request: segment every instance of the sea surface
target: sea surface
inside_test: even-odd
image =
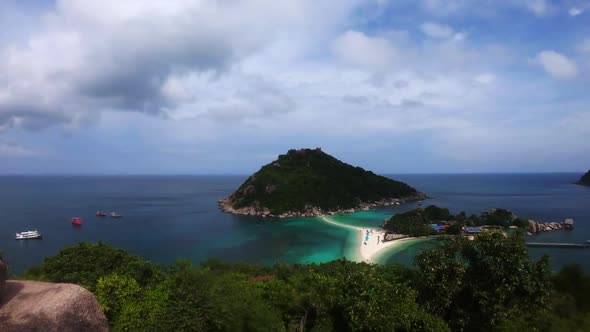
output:
[[[2,176],[0,180],[0,246],[12,274],[18,275],[25,269],[40,264],[44,258],[81,241],[103,241],[158,263],[170,263],[177,259],[188,259],[196,263],[212,258],[268,264],[280,261],[292,263],[320,263],[344,257],[355,259],[357,252],[358,233],[325,223],[318,218],[299,218],[283,220],[231,215],[218,210],[216,200],[233,192],[247,176]],[[576,223],[576,230],[540,234],[528,239],[537,242],[585,242],[590,239],[590,188],[571,184],[582,174],[559,173],[555,174],[520,174],[388,175],[427,193],[432,198],[423,203],[447,207],[454,213],[465,211],[470,214],[497,207],[510,209],[520,216],[537,220],[558,221],[572,217]],[[378,227],[386,217],[417,207],[417,202],[404,205],[331,217],[337,221],[353,225]],[[536,259],[545,254],[550,255],[553,268],[557,269],[568,263],[578,263],[590,271],[590,249],[576,249],[530,248],[531,257]],[[380,263],[395,262],[411,265],[414,255],[433,245],[433,241],[413,241],[380,254],[377,259]],[[43,240],[14,241],[14,232],[35,229],[43,233]],[[123,215],[121,219],[95,217],[96,210],[115,211]],[[81,217],[84,225],[75,228],[70,222],[71,217]]]

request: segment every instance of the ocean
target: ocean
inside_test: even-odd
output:
[[[218,210],[216,200],[233,192],[247,176],[1,176],[0,181],[0,247],[13,275],[18,275],[27,268],[40,264],[44,258],[81,241],[103,241],[158,263],[168,264],[177,259],[188,259],[196,264],[209,258],[265,264],[272,264],[278,261],[293,263],[320,263],[344,257],[355,257],[358,233],[325,223],[318,218],[298,218],[283,220],[231,215]],[[585,242],[590,239],[590,188],[571,184],[582,174],[570,173],[551,174],[481,174],[387,175],[393,178],[403,181],[428,194],[431,198],[423,203],[447,207],[454,213],[465,211],[470,214],[497,207],[510,209],[520,216],[537,220],[558,221],[572,217],[576,223],[576,230],[545,233],[533,237],[535,242]],[[590,272],[590,249],[530,248],[530,256],[536,259],[545,254],[550,255],[553,269],[558,269],[565,264],[578,263]],[[333,217],[337,221],[354,225],[376,227],[393,214],[415,208],[417,203],[401,205]],[[378,262],[395,262],[411,265],[414,255],[424,248],[432,246],[432,241],[416,241],[379,254]],[[43,240],[14,241],[14,232],[38,229],[43,235]],[[121,219],[95,217],[96,210],[115,211],[123,215]],[[75,227],[69,222],[73,216],[83,218],[82,227]]]

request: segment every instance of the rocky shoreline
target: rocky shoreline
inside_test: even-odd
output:
[[[234,202],[231,196],[224,198],[218,200],[218,207],[224,212],[240,215],[255,216],[266,218],[281,218],[304,217],[318,217],[328,215],[332,215],[344,213],[350,213],[369,210],[385,206],[399,205],[406,202],[423,200],[427,198],[427,194],[420,192],[409,196],[398,198],[386,198],[371,202],[363,202],[354,208],[334,210],[327,211],[315,206],[307,205],[304,211],[290,211],[279,214],[272,214],[268,208],[259,206],[259,204],[255,206],[242,207],[237,209],[233,207]]]
[[[538,222],[533,220],[529,220],[528,231],[528,235],[533,235],[541,232],[545,232],[556,231],[566,229],[564,230],[569,230],[574,229],[575,225],[573,219],[567,219],[562,222]]]

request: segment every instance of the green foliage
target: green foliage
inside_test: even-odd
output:
[[[452,217],[447,209],[440,208],[434,205],[430,205],[424,209],[416,209],[400,214],[395,215],[385,222],[384,228],[388,231],[394,232],[400,234],[404,234],[412,236],[424,236],[434,234],[435,232],[431,226],[431,223],[441,220],[447,220]]]
[[[432,222],[441,221],[447,221],[451,219],[454,219],[454,216],[450,214],[449,210],[445,208],[441,208],[437,206],[434,205],[430,205],[420,211],[425,221],[434,221]]]
[[[582,269],[579,265],[567,265],[560,272],[553,277],[554,289],[561,294],[570,298],[572,302],[571,307],[575,309],[566,310],[570,313],[577,312],[590,313],[590,278]]]
[[[36,275],[50,281],[74,279],[94,285],[93,289],[114,331],[451,331],[590,331],[590,277],[577,266],[569,266],[551,278],[546,259],[536,262],[529,260],[523,239],[517,236],[506,237],[501,231],[478,234],[473,242],[461,237],[444,240],[440,245],[424,251],[416,257],[416,269],[410,269],[400,265],[374,265],[340,260],[318,265],[291,265],[279,263],[271,267],[246,264],[230,264],[211,259],[196,268],[186,261],[180,261],[171,266],[156,267],[136,256],[128,255],[102,244],[86,244],[66,249],[36,269]],[[115,259],[112,266],[100,268],[89,259],[97,259],[101,254]],[[56,270],[68,263],[76,264],[77,274],[66,268],[61,276]],[[143,267],[146,263],[152,268],[152,277],[146,279]],[[90,277],[93,272],[97,275],[96,280]]]
[[[494,209],[490,211],[483,212],[479,218],[479,221],[475,224],[480,225],[495,225],[505,227],[510,227],[513,223],[514,216],[512,212],[508,210],[502,209]]]
[[[445,318],[454,330],[490,330],[510,318],[545,309],[548,303],[548,291],[551,287],[548,263],[547,258],[537,262],[530,261],[524,241],[520,236],[505,237],[502,232],[486,232],[478,235],[473,242],[463,238],[452,239],[437,247],[425,250],[415,258],[419,274],[416,286],[419,291],[420,302],[433,313]]]
[[[304,211],[307,206],[319,207],[324,210],[337,210],[357,207],[361,202],[371,202],[386,198],[397,198],[412,195],[418,193],[415,189],[405,184],[344,163],[318,149],[304,149],[302,150],[290,150],[287,154],[279,156],[277,160],[263,167],[257,172],[246,180],[231,197],[235,208],[248,207],[266,207],[274,214],[279,214],[291,211]]]
[[[41,266],[25,271],[22,279],[44,280],[80,284],[94,293],[99,278],[113,274],[130,277],[135,280],[142,286],[158,280],[161,276],[159,269],[153,264],[136,255],[132,255],[123,250],[113,248],[102,242],[96,243],[80,243],[76,246],[66,248],[55,256],[46,258]]]
[[[519,218],[517,218],[513,223],[513,225],[518,227],[522,229],[524,229],[528,228],[529,223],[527,219]]]
[[[462,233],[464,225],[460,222],[456,222],[456,223],[449,226],[446,231],[446,234],[451,235],[458,235]]]
[[[99,279],[97,284],[96,293],[97,299],[101,305],[105,314],[109,320],[112,320],[120,314],[124,306],[127,305],[138,298],[141,292],[141,288],[135,279],[129,277],[113,274]]]

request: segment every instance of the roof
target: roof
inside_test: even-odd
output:
[[[467,227],[466,229],[468,233],[479,233],[483,231],[483,228],[481,227]]]

